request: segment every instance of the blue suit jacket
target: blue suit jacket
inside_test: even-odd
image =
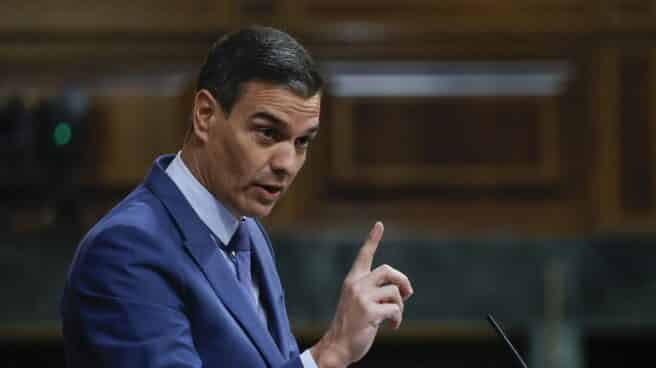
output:
[[[297,344],[291,333],[284,303],[283,292],[276,269],[270,241],[258,222],[247,220],[254,248],[253,268],[258,270],[261,294],[268,314],[270,332],[258,316],[254,306],[247,298],[206,227],[165,172],[173,155],[158,157],[146,180],[96,225],[80,243],[67,278],[62,303],[63,332],[68,366],[77,368],[104,367],[128,368],[133,367],[301,367]]]

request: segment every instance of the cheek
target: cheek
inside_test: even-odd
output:
[[[305,156],[301,157],[298,157],[296,162],[295,163],[293,171],[290,172],[289,183],[287,184],[292,184],[295,180],[295,179],[301,171],[304,165],[305,161]]]
[[[247,144],[237,144],[231,148],[228,159],[232,176],[238,186],[248,185],[261,171],[266,170],[266,160],[257,148]]]
[[[228,170],[229,172],[227,173],[230,177],[233,185],[237,187],[242,187],[248,180],[250,175],[249,173],[250,171],[246,161],[243,156],[232,155],[228,163],[229,167]]]
[[[242,164],[238,147],[235,142],[228,139],[223,139],[215,145],[212,154],[213,161],[212,166],[214,169],[212,174],[219,182],[223,183],[224,190],[228,192],[234,192],[240,185],[241,178],[243,175]]]
[[[294,174],[294,178],[300,172],[304,165],[306,158],[306,157],[304,154],[302,158],[299,158],[297,165],[296,170]]]

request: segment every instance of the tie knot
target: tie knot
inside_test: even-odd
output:
[[[235,233],[230,241],[227,246],[227,250],[230,251],[242,252],[251,250],[251,245],[249,233],[248,228],[245,221],[240,221],[237,229]]]

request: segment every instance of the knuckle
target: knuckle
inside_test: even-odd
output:
[[[355,300],[358,305],[363,308],[367,305],[367,299],[364,295],[360,294],[359,294],[355,296]]]
[[[347,276],[344,281],[344,286],[350,288],[354,288],[358,283],[359,278],[357,274],[351,274]]]
[[[362,244],[361,248],[359,252],[359,256],[362,257],[369,257],[372,253],[371,247],[372,245],[370,241],[366,241]]]
[[[342,288],[342,296],[346,298],[348,298],[352,297],[353,293],[352,287],[350,287],[346,285],[345,284]]]
[[[357,296],[361,294],[362,288],[360,284],[354,280],[348,280],[350,281],[344,283],[344,287],[343,288],[346,293],[351,296]]]

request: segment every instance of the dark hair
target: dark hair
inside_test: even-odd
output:
[[[219,103],[227,116],[241,95],[243,86],[246,82],[253,81],[271,82],[285,87],[300,97],[308,98],[313,96],[320,91],[323,85],[323,80],[314,61],[306,50],[291,36],[279,30],[267,27],[253,26],[225,35],[213,44],[209,51],[207,58],[199,74],[196,91],[203,89],[208,90]]]

